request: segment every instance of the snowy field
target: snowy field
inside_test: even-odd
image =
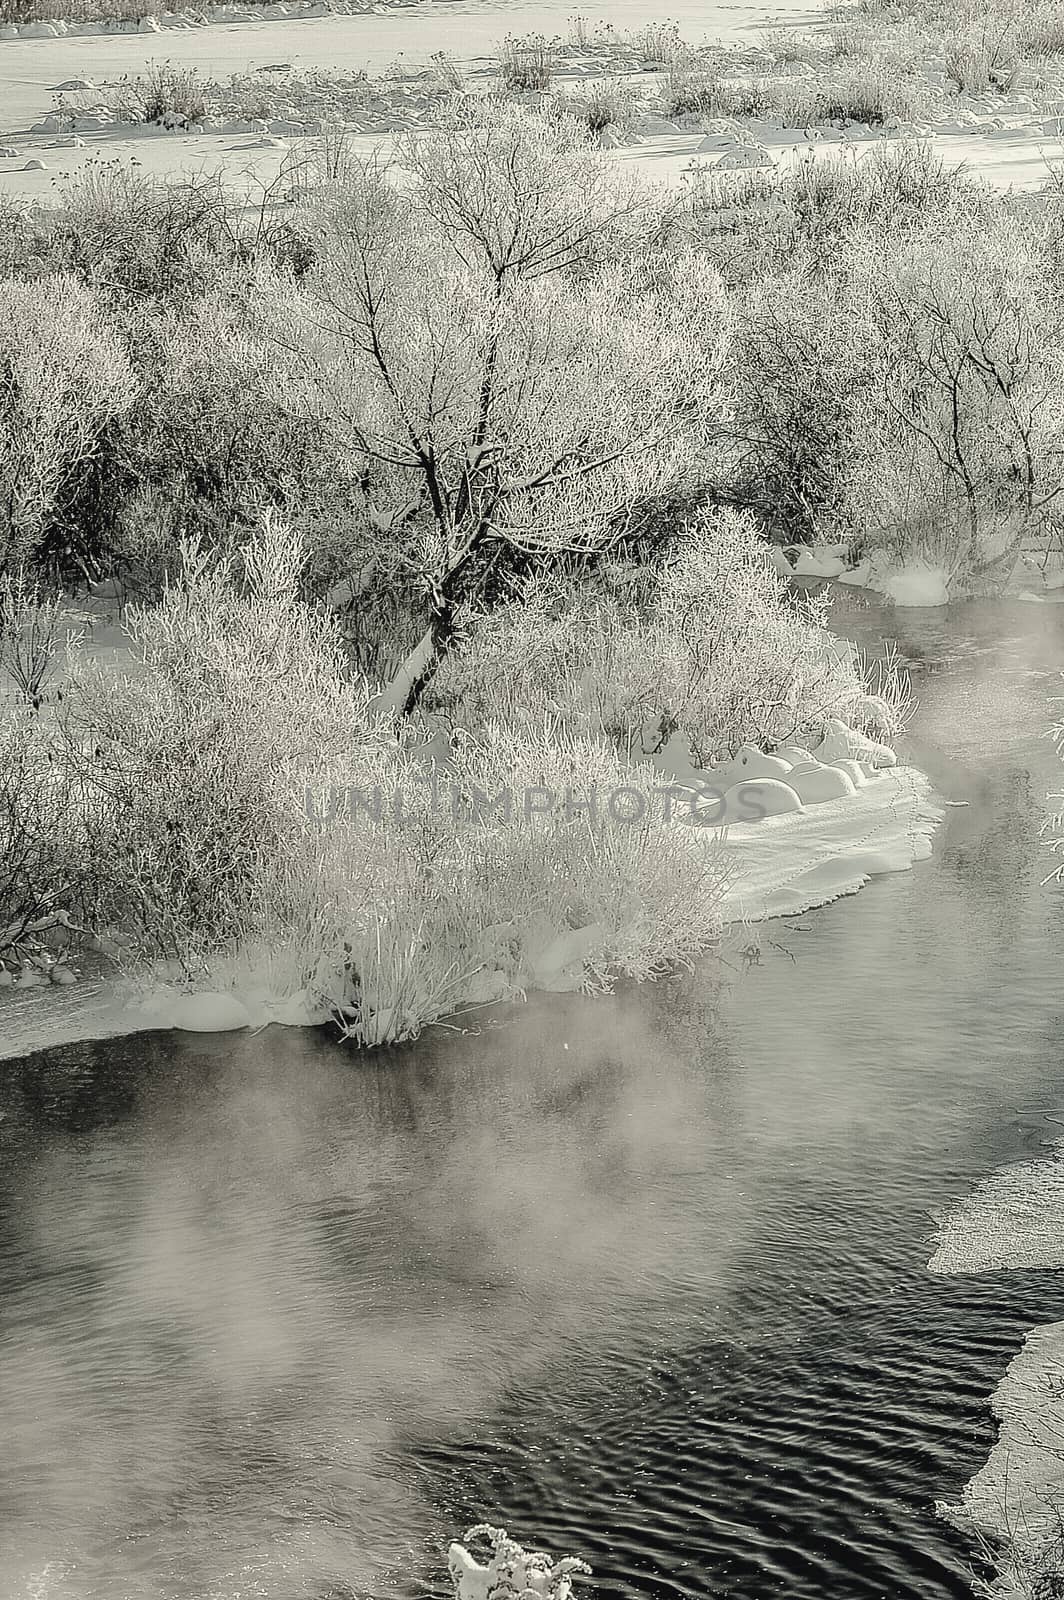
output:
[[[299,160],[314,137],[313,122],[297,127],[289,117],[231,120],[193,132],[99,122],[98,105],[118,85],[161,63],[224,83],[234,74],[258,75],[283,109],[286,74],[367,74],[380,94],[364,115],[349,122],[356,151],[369,151],[396,131],[429,124],[440,75],[431,58],[444,55],[474,94],[497,82],[498,58],[506,39],[540,35],[565,46],[554,57],[552,87],[563,92],[597,77],[622,78],[647,108],[613,156],[619,164],[671,185],[680,184],[693,165],[733,167],[781,165],[882,139],[929,138],[947,164],[963,164],[993,185],[1035,190],[1045,178],[1046,160],[1059,157],[1064,88],[1050,76],[1029,93],[1020,85],[1010,96],[942,96],[941,63],[930,60],[919,65],[933,100],[924,119],[873,129],[861,125],[788,128],[775,121],[744,117],[725,127],[661,126],[661,65],[616,57],[594,47],[595,30],[608,25],[618,40],[634,40],[641,29],[660,20],[642,0],[610,0],[595,9],[503,0],[425,0],[419,4],[352,15],[316,15],[314,5],[278,18],[283,6],[214,8],[218,20],[194,26],[177,13],[147,31],[80,33],[38,37],[47,23],[0,29],[0,194],[41,198],[92,161],[121,163],[173,177],[224,170],[233,187],[267,185]],[[689,47],[718,43],[726,50],[721,71],[737,80],[773,71],[773,31],[783,28],[813,39],[829,24],[826,12],[803,2],[704,6],[686,0],[670,7],[669,20]],[[587,50],[573,49],[573,41],[588,40]]]

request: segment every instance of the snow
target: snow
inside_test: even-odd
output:
[[[355,149],[365,153],[386,144],[391,130],[424,114],[429,104],[415,77],[440,51],[482,88],[494,75],[505,38],[531,33],[567,39],[574,11],[591,29],[607,22],[622,36],[660,19],[645,0],[609,0],[592,8],[557,0],[436,0],[369,7],[368,0],[341,0],[352,14],[329,14],[322,5],[214,6],[203,24],[190,13],[165,13],[144,23],[145,33],[120,24],[31,24],[0,29],[0,138],[15,143],[26,162],[43,154],[33,129],[54,106],[56,96],[88,93],[75,85],[100,86],[142,73],[163,54],[173,68],[191,67],[216,80],[236,73],[278,71],[281,62],[299,72],[365,70],[373,77],[400,73],[412,83],[404,117],[392,108],[375,128],[356,128]],[[962,164],[994,186],[1038,190],[1046,177],[1046,158],[1061,155],[1061,116],[1049,115],[1035,97],[1014,93],[1007,102],[967,97],[946,103],[920,123],[896,123],[883,129],[828,125],[795,130],[763,121],[733,124],[724,143],[662,118],[651,102],[634,144],[613,130],[602,142],[619,169],[636,168],[654,180],[677,187],[689,179],[693,162],[725,171],[780,166],[914,134],[930,139],[948,165]],[[95,156],[125,162],[138,158],[147,173],[174,176],[222,169],[237,190],[275,178],[289,151],[265,144],[234,146],[228,130],[182,135],[115,124],[96,128],[86,150],[67,149],[53,165],[60,180]],[[814,35],[831,21],[817,5],[788,0],[766,7],[744,0],[732,5],[681,0],[669,10],[682,36],[694,44],[718,40],[736,52],[736,75],[751,69],[747,53],[775,25]],[[0,193],[38,197],[51,193],[51,181],[33,177],[42,168],[0,169]],[[589,49],[585,58],[567,57],[555,82],[612,75],[615,67]],[[652,95],[661,73],[645,70],[636,53],[626,65],[633,86]],[[927,80],[941,87],[941,63],[925,62]]]
[[[916,561],[888,573],[883,580],[882,593],[897,606],[916,608],[936,608],[947,604],[949,598],[950,576],[945,569],[924,562]]]
[[[999,1437],[985,1464],[966,1485],[959,1505],[938,1507],[957,1526],[989,1538],[998,1548],[997,1563],[1001,1580],[993,1592],[1003,1598],[1043,1593],[1037,1577],[1059,1571],[1060,1507],[1064,1426],[1064,1321],[1033,1328],[991,1398],[991,1409],[999,1421]]]
[[[899,607],[918,608],[937,608],[947,604],[951,597],[952,576],[945,568],[921,559],[913,559],[903,563],[892,563],[884,551],[875,551],[872,556],[856,562],[849,558],[843,545],[807,547],[777,553],[774,559],[779,570],[791,576],[825,579],[875,592]]]
[[[936,1248],[928,1267],[936,1274],[979,1273],[1000,1269],[1064,1268],[1064,1141],[1044,1159],[1002,1166],[939,1221]]]
[[[855,563],[842,545],[807,547],[769,547],[775,569],[785,576],[828,580],[875,593],[899,607],[936,609],[964,596],[963,581],[942,566],[915,558],[906,563],[892,563],[886,553],[880,550]],[[1020,551],[1013,572],[1005,578],[1004,589],[1025,602],[1058,603],[1064,600],[1064,553],[1057,549],[1034,546]]]
[[[1000,1595],[1035,1593],[1032,1582],[1059,1538],[1064,1418],[1064,1321],[1032,1329],[992,1396],[991,1407],[1000,1424],[997,1442],[985,1463],[965,1487],[959,1505],[939,1507],[959,1527],[988,1537],[999,1545]],[[936,1274],[967,1274],[1001,1270],[1060,1269],[1064,1264],[1064,1144],[1061,1140],[1044,1159],[1013,1164],[1000,1168],[938,1221],[937,1246],[928,1267]]]
[[[905,870],[931,854],[931,838],[944,812],[932,797],[929,779],[914,769],[898,766],[882,771],[871,783],[833,799],[802,806],[802,810],[728,827],[721,845],[730,880],[723,908],[725,921],[759,921],[809,910],[861,889],[872,877]]]
[[[517,1600],[526,1596],[548,1600],[571,1600],[574,1574],[590,1574],[591,1569],[579,1559],[565,1558],[557,1562],[546,1552],[526,1552],[501,1529],[477,1528],[466,1534],[467,1541],[475,1535],[492,1535],[493,1553],[484,1566],[460,1542],[451,1543],[448,1554],[448,1567],[454,1589],[455,1600],[489,1600],[493,1596],[512,1595]]]

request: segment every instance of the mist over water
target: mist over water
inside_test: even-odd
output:
[[[1040,883],[1052,864],[1038,831],[1058,764],[1044,735],[1064,666],[1064,609],[990,604],[889,616],[849,601],[837,625],[871,646],[898,629],[920,701],[910,752],[953,800],[932,860],[832,906],[761,930],[759,964],[743,953],[749,930],[696,972],[596,1001],[552,996],[471,1020],[478,1034],[437,1030],[415,1047],[360,1056],[296,1029],[220,1037],[156,1035],[70,1046],[0,1067],[0,1595],[89,1600],[317,1600],[440,1593],[445,1542],[482,1515],[594,1561],[601,1596],[932,1600],[969,1593],[969,1549],[930,1509],[958,1492],[993,1441],[987,1398],[1028,1325],[1063,1314],[1052,1273],[944,1279],[926,1273],[934,1216],[996,1165],[1035,1152],[1064,1129],[1064,1009],[1058,983],[1064,892]]]

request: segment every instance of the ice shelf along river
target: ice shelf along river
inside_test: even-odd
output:
[[[1064,1316],[1064,1285],[1056,1270],[931,1275],[934,1219],[1000,1166],[1034,1158],[1064,1132],[1064,890],[1042,882],[1052,865],[1039,829],[1063,773],[1045,731],[1064,687],[1064,607],[1006,602],[888,613],[850,597],[835,610],[835,625],[871,649],[896,636],[920,702],[902,751],[950,802],[930,859],[824,908],[763,927],[760,963],[742,957],[740,937],[693,973],[599,999],[537,995],[473,1035],[434,1029],[417,1045],[360,1056],[304,1029],[218,1036],[156,1033],[65,1047],[0,1063],[0,1584],[3,1600],[363,1600],[443,1594],[445,1542],[482,1517],[594,1563],[597,1600],[733,1597],[737,1600],[941,1600],[969,1595],[975,1549],[933,1513],[935,1499],[956,1500],[995,1442],[988,1399],[1030,1327]]]

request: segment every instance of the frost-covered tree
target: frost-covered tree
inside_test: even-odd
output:
[[[509,554],[595,550],[624,534],[638,505],[699,482],[721,410],[728,318],[719,276],[708,264],[655,247],[669,214],[651,191],[619,181],[587,147],[586,136],[571,119],[532,115],[511,108],[480,125],[459,114],[439,135],[407,143],[392,170],[365,167],[330,197],[322,216],[322,258],[307,284],[304,327],[289,330],[290,345],[309,344],[314,378],[306,396],[342,435],[359,468],[366,531],[383,557],[399,558],[426,594],[429,625],[380,698],[381,709],[412,710],[454,635],[464,603]]]
[[[990,225],[961,227],[947,241],[930,232],[897,248],[887,261],[874,234],[856,237],[846,257],[851,325],[862,330],[876,382],[863,388],[854,416],[854,462],[842,507],[852,526],[902,554],[926,555],[976,580],[1009,570],[1024,539],[1058,507],[1064,490],[1064,364],[1060,356],[1064,309],[1039,270],[1034,241],[1005,217]]]

